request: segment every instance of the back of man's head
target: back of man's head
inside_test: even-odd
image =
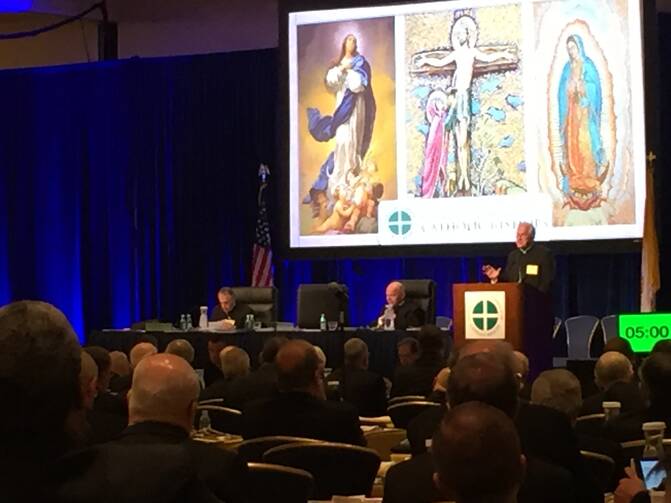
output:
[[[130,364],[128,358],[126,354],[120,351],[113,351],[110,353],[111,367],[111,372],[119,376],[125,376],[130,374]]]
[[[142,342],[137,344],[131,349],[130,354],[130,363],[131,369],[135,369],[140,362],[145,358],[149,356],[153,355],[157,353],[157,348],[153,344],[146,342]]]
[[[344,345],[344,358],[346,366],[352,368],[366,369],[368,366],[368,347],[362,339],[358,338],[350,338]]]
[[[518,399],[518,382],[510,365],[510,359],[505,357],[501,354],[493,352],[471,354],[460,358],[452,370],[448,382],[447,393],[450,405],[454,406],[471,401],[479,401],[498,408],[513,419],[517,413]]]
[[[75,333],[64,315],[52,305],[36,301],[19,301],[0,308],[0,393],[4,409],[0,417],[0,429],[5,454],[19,454],[30,459],[36,456],[48,459],[61,453],[67,446],[69,436],[66,431],[66,420],[70,413],[81,408],[79,377],[81,361],[80,348]],[[44,427],[47,420],[50,427]]]
[[[418,336],[418,340],[420,348],[420,352],[422,356],[428,355],[437,356],[442,356],[443,348],[443,332],[436,325],[425,325],[421,327]]]
[[[191,364],[193,362],[195,355],[195,351],[193,347],[190,342],[184,339],[175,339],[168,344],[165,350],[165,352],[169,354],[173,354],[181,357]]]
[[[524,475],[525,461],[521,453],[520,441],[513,421],[499,409],[480,402],[469,402],[456,406],[448,411],[433,437],[432,450],[436,471],[434,479],[439,489],[446,498],[455,499],[457,503],[513,503]]]
[[[261,364],[265,363],[270,364],[274,363],[277,354],[279,350],[289,339],[284,336],[276,336],[269,339],[264,343],[260,356]]]
[[[653,347],[652,352],[653,353],[662,352],[671,353],[671,340],[669,339],[663,339],[658,341],[657,341]]]
[[[313,345],[303,340],[291,340],[284,345],[279,351],[276,358],[276,364],[278,376],[278,386],[281,391],[303,391],[312,392],[315,385],[316,375],[321,365],[322,365]]]
[[[236,346],[228,346],[220,351],[221,370],[226,379],[234,379],[248,374],[250,369],[250,359],[248,353],[244,350]]]
[[[595,382],[600,389],[605,390],[617,382],[630,382],[633,376],[633,369],[631,361],[622,353],[615,351],[607,351],[597,361],[594,372]]]
[[[108,350],[100,346],[88,346],[83,349],[87,354],[91,356],[97,367],[97,387],[98,391],[103,392],[108,389],[111,376],[111,358]]]
[[[631,346],[630,342],[626,339],[619,337],[612,337],[606,341],[603,349],[603,353],[614,351],[622,354],[632,362],[632,364],[635,362],[636,358],[635,354]]]
[[[531,393],[531,399],[532,403],[546,406],[554,409],[566,414],[571,421],[575,421],[582,406],[582,395],[580,382],[574,374],[565,369],[551,369],[543,372],[537,377],[532,386]]]
[[[650,402],[651,408],[660,411],[671,412],[671,400],[669,400],[669,390],[671,390],[671,353],[663,352],[657,352],[650,355],[643,363],[641,367],[641,377]]]
[[[192,427],[197,399],[200,391],[200,387],[197,375],[191,366],[182,358],[178,356],[164,353],[149,356],[143,359],[135,368],[132,385],[128,395],[129,413],[129,425],[149,421],[162,422],[181,427],[188,432]]]

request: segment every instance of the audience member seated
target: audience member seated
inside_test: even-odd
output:
[[[524,477],[526,460],[521,451],[520,442],[513,421],[499,409],[479,402],[470,402],[456,406],[447,413],[433,438],[432,449],[436,468],[434,478],[437,486],[444,497],[457,503],[479,503],[484,502],[517,503],[517,495]]]
[[[193,347],[190,342],[184,339],[175,339],[168,343],[164,352],[168,354],[173,354],[181,357],[185,360],[192,366],[195,356],[195,351]]]
[[[136,367],[132,387],[128,394],[129,406],[129,425],[111,445],[116,446],[177,445],[184,446],[200,478],[222,501],[229,502],[244,501],[244,493],[246,467],[233,452],[208,444],[192,440],[190,436],[194,419],[200,387],[197,375],[191,366],[180,356],[168,354],[158,354],[146,358]]]
[[[663,339],[658,341],[657,341],[653,347],[652,352],[653,353],[662,352],[671,353],[671,340],[667,339]]]
[[[397,345],[398,362],[400,366],[406,366],[415,362],[419,356],[419,344],[416,338],[412,337],[404,337]]]
[[[369,356],[368,347],[364,341],[358,338],[350,338],[344,345],[344,367],[335,371],[328,377],[328,381],[337,381],[339,395],[342,400],[356,406],[359,416],[374,417],[385,415],[387,406],[386,389],[382,376],[368,370]]]
[[[633,382],[634,372],[631,360],[621,353],[614,351],[610,351],[603,354],[597,361],[594,371],[595,384],[600,391],[584,400],[580,415],[586,415],[603,413],[602,402],[607,401],[616,401],[621,403],[620,413],[640,411],[644,406],[638,384]]]
[[[398,330],[404,330],[411,327],[421,327],[425,322],[426,313],[414,302],[410,300],[406,300],[405,288],[401,282],[394,281],[385,288],[386,304],[392,307],[395,315],[394,324],[394,328]],[[383,315],[387,306],[383,306],[377,318],[372,324],[372,326],[383,327]]]
[[[220,352],[220,361],[223,377],[208,387],[201,393],[200,400],[205,400],[221,398],[224,406],[235,409],[240,410],[244,402],[244,398],[237,393],[233,386],[238,380],[248,375],[250,371],[250,358],[246,351],[236,346],[227,346]]]
[[[208,320],[213,322],[227,320],[231,320],[231,328],[244,328],[247,315],[254,314],[251,308],[245,304],[237,304],[234,291],[230,288],[226,287],[222,287],[217,294],[218,303],[213,309]]]
[[[305,437],[337,442],[365,445],[357,412],[351,404],[325,401],[323,374],[324,367],[317,356],[314,346],[303,340],[292,340],[283,345],[276,355],[275,363],[277,368],[279,393],[273,397],[249,403],[243,410],[243,437],[246,439],[272,435],[283,435]]]
[[[503,344],[489,343],[482,345],[473,343],[462,349],[459,360],[452,370],[448,383],[449,406],[453,409],[463,403],[479,401],[497,408],[512,419],[517,411],[519,385],[511,366],[512,354],[508,346]],[[385,481],[384,502],[388,503],[444,501],[444,497],[439,493],[433,484],[432,475],[435,466],[430,452],[414,456],[411,460],[392,466],[387,473]],[[575,503],[575,498],[571,473],[565,469],[547,462],[535,456],[527,455],[527,475],[523,483],[518,496],[519,503],[555,503]],[[432,436],[440,425],[440,418],[436,418],[431,430]],[[488,352],[473,353],[479,348]],[[428,420],[423,427],[429,427]]]
[[[413,363],[406,366],[400,366],[395,369],[391,392],[391,396],[416,395],[427,396],[431,393],[435,376],[446,365],[443,353],[443,333],[439,328],[433,325],[424,325],[417,336],[420,347],[420,357]]]
[[[155,354],[158,352],[156,345],[149,342],[139,342],[130,350],[130,373],[117,381],[117,385],[119,388],[118,393],[125,397],[132,384],[133,372],[142,359]]]
[[[609,422],[606,426],[607,431],[610,437],[619,442],[643,439],[642,426],[643,422],[662,421],[671,426],[671,400],[669,400],[669,391],[671,387],[671,353],[659,351],[650,355],[641,365],[640,372],[642,391],[646,405],[642,410],[621,414]],[[670,433],[667,428],[667,437]]]
[[[110,391],[117,393],[119,392],[124,384],[124,378],[130,374],[130,364],[127,355],[120,351],[113,351],[109,354],[111,362],[110,368],[111,374],[109,387]]]
[[[278,351],[289,339],[283,336],[276,336],[269,339],[265,342],[260,355],[260,365],[258,369],[244,376],[238,378],[232,383],[229,395],[240,410],[248,403],[259,399],[268,398],[276,394],[278,390],[275,360]]]
[[[110,440],[120,433],[128,424],[128,413],[126,401],[117,394],[110,391],[109,386],[111,378],[111,355],[106,349],[99,346],[88,346],[83,350],[91,356],[97,367],[97,395],[88,416],[90,430],[89,443],[102,443]]]
[[[541,373],[533,383],[531,394],[531,403],[541,405],[556,410],[564,414],[570,421],[575,429],[577,419],[582,403],[581,384],[577,377],[567,369],[553,369]],[[612,458],[615,463],[616,471],[608,489],[612,491],[617,481],[623,474],[624,462],[621,445],[603,437],[603,431],[599,430],[593,431],[587,431],[577,430],[576,433],[578,441],[579,449],[603,454]],[[618,355],[628,362],[624,356]]]
[[[529,367],[529,361],[527,356],[522,352],[515,350],[513,354],[512,364],[514,373],[518,380],[520,389],[519,396],[524,400],[529,400],[531,391],[528,381]]]
[[[189,501],[196,502],[218,501],[201,484],[182,453],[164,449],[160,453],[149,451],[123,453],[98,447],[67,456],[73,437],[71,417],[84,412],[79,380],[81,361],[81,351],[75,333],[64,315],[54,307],[43,302],[21,301],[0,308],[0,392],[4,407],[0,420],[3,442],[0,451],[0,482],[2,486],[2,501],[30,503],[46,502],[137,501],[139,497],[145,503]]]

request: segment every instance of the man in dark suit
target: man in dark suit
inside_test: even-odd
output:
[[[369,357],[368,348],[364,341],[358,338],[351,338],[344,344],[344,367],[333,372],[328,378],[328,382],[338,382],[338,392],[340,399],[353,405],[357,408],[359,416],[374,417],[385,415],[387,406],[386,387],[382,376],[368,370],[368,361]]]
[[[642,363],[640,371],[643,395],[647,401],[647,406],[639,411],[621,414],[607,423],[606,428],[607,436],[619,442],[643,439],[642,425],[646,422],[664,421],[667,425],[671,424],[671,400],[669,400],[669,391],[671,387],[671,353],[663,352],[654,352]],[[668,427],[664,435],[668,437],[671,433]]]
[[[270,398],[278,392],[278,380],[275,359],[279,350],[289,339],[283,336],[275,336],[265,341],[263,348],[259,356],[260,360],[260,364],[259,368],[252,372],[235,380],[231,385],[228,392],[232,402],[238,405],[240,410],[248,403],[263,398]]]
[[[600,391],[584,400],[581,408],[580,415],[603,413],[603,401],[616,401],[621,403],[620,413],[626,413],[638,411],[643,408],[643,400],[637,385],[633,383],[634,371],[631,361],[624,354],[614,351],[607,351],[597,361],[594,371],[595,383]]]
[[[222,377],[204,389],[200,395],[200,400],[223,399],[223,406],[239,410],[241,410],[243,397],[233,389],[235,384],[241,379],[248,375],[250,371],[250,359],[248,354],[244,349],[230,345],[221,350],[220,357]]]
[[[471,401],[479,401],[500,409],[510,418],[514,418],[518,409],[518,396],[519,384],[511,368],[512,353],[502,345],[498,345],[489,352],[469,354],[466,350],[453,369],[448,382],[448,395],[451,407]],[[427,483],[432,480],[427,471],[433,472],[433,465],[430,451],[415,456],[410,460],[394,466],[386,473],[384,503],[398,503],[409,501],[420,503],[445,500],[433,485]],[[547,462],[536,456],[528,455],[527,451],[527,475],[520,489],[518,496],[518,503],[536,503],[540,501],[547,503],[572,503],[576,501],[572,485],[573,477],[567,469]],[[429,430],[428,437],[425,433],[423,438],[431,438],[440,423],[441,418],[436,415],[437,408],[432,415],[435,422],[433,426],[428,424],[428,419],[421,424]],[[423,436],[418,434],[413,437]]]
[[[426,313],[414,302],[406,299],[405,287],[399,281],[394,281],[387,286],[385,292],[386,300],[387,304],[382,308],[379,315],[371,326],[376,326],[381,328],[384,324],[383,317],[387,307],[392,307],[394,314],[394,328],[400,330],[404,330],[411,327],[417,327],[421,326],[425,323]]]
[[[85,413],[79,382],[81,351],[72,327],[61,312],[49,304],[33,301],[20,301],[0,308],[0,394],[3,398],[3,412],[0,416],[0,431],[4,432],[0,454],[0,481],[2,501],[31,503],[107,501],[142,501],[146,503],[193,501],[201,503],[217,501],[202,485],[184,458],[163,450],[157,456],[143,450],[135,455],[112,458],[103,454],[108,450],[100,446],[70,455],[66,453],[72,444],[72,426],[83,423],[72,419]],[[122,477],[124,484],[117,484]]]
[[[165,353],[145,358],[135,369],[133,384],[129,394],[129,425],[112,444],[118,446],[183,445],[202,481],[222,500],[228,502],[244,501],[244,490],[247,468],[232,451],[221,449],[213,445],[199,442],[190,438],[200,387],[197,376],[191,366],[181,357]]]
[[[420,356],[414,363],[404,366],[398,366],[395,370],[391,392],[392,397],[408,395],[417,395],[428,396],[432,391],[434,379],[438,373],[445,365],[445,361],[443,353],[443,332],[434,325],[424,325],[418,334],[418,340],[420,348]]]
[[[235,328],[244,328],[246,316],[254,313],[249,306],[237,303],[233,289],[226,287],[222,287],[217,294],[218,304],[213,309],[208,320],[212,321],[231,320],[234,324]]]
[[[97,395],[94,400],[92,409],[88,414],[88,421],[90,425],[90,443],[102,443],[110,440],[120,433],[128,424],[128,414],[126,400],[116,393],[110,392],[109,387],[111,376],[111,358],[107,349],[99,346],[89,346],[83,349],[91,356],[97,367],[98,374],[97,383]]]
[[[483,266],[483,271],[492,283],[503,282],[520,282],[531,286],[544,293],[549,292],[555,275],[555,260],[550,250],[539,244],[535,243],[535,229],[533,225],[527,222],[523,222],[518,225],[516,236],[516,249],[509,253],[504,270],[487,265]]]
[[[353,406],[345,403],[331,402],[325,400],[323,373],[324,367],[311,344],[303,340],[292,340],[283,345],[276,357],[279,393],[273,397],[249,403],[243,410],[242,436],[246,439],[272,435],[284,435],[305,437],[337,442],[366,445],[361,431],[357,412]]]

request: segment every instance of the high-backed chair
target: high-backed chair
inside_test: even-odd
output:
[[[245,483],[247,502],[252,503],[267,503],[273,501],[280,501],[290,503],[305,503],[309,500],[314,484],[314,478],[310,473],[304,470],[279,465],[263,463],[248,463],[248,472]]]
[[[266,452],[264,456],[264,462],[294,467],[310,472],[315,480],[315,488],[311,499],[320,500],[329,500],[335,495],[346,496],[370,494],[380,465],[380,457],[374,450],[367,448],[351,445],[338,443],[316,443],[314,444],[292,444],[276,447]]]
[[[436,285],[435,281],[428,279],[408,279],[399,281],[404,285],[406,293],[406,299],[416,302],[425,312],[425,323],[430,324],[435,324],[436,318]]]
[[[380,457],[382,461],[389,461],[392,449],[397,446],[407,438],[407,434],[404,429],[394,428],[387,428],[385,429],[376,429],[365,433],[366,442],[368,447],[376,451]]]
[[[618,315],[609,315],[601,318],[601,327],[606,341],[607,341],[618,336]]]
[[[413,401],[403,402],[391,405],[388,408],[388,413],[391,418],[393,423],[396,428],[400,428],[407,429],[408,425],[413,418],[429,408],[440,407],[440,404],[424,400],[422,401]]]
[[[582,315],[566,319],[564,323],[567,338],[568,356],[569,360],[586,360],[590,359],[590,349],[591,343],[599,325],[599,318],[587,315]]]
[[[286,436],[271,436],[261,437],[245,440],[238,445],[237,451],[241,460],[245,462],[259,462],[263,461],[263,455],[270,449],[283,445],[299,443],[318,443],[323,442],[319,440],[300,437]]]
[[[235,295],[236,301],[238,303],[247,305],[254,313],[256,321],[260,321],[266,325],[270,325],[277,320],[278,306],[278,295],[276,287],[236,287],[232,289]]]
[[[584,464],[590,472],[594,480],[599,486],[602,493],[611,492],[614,488],[615,483],[614,479],[615,469],[615,461],[610,457],[602,454],[589,451],[580,451],[580,452]]]
[[[348,322],[348,290],[346,285],[335,283],[330,283],[326,284],[303,284],[299,285],[297,293],[297,327],[310,329],[319,328],[321,314],[323,313],[328,321],[340,321],[340,314],[343,313],[345,326]]]

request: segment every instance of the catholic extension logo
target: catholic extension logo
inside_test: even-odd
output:
[[[489,300],[484,300],[477,302],[472,311],[472,321],[475,326],[480,332],[487,333],[495,329],[498,323],[499,323],[500,313],[499,309],[495,303]]]
[[[412,219],[410,215],[407,211],[399,210],[392,213],[389,218],[388,222],[389,230],[394,234],[400,236],[404,236],[410,232],[412,225]]]

